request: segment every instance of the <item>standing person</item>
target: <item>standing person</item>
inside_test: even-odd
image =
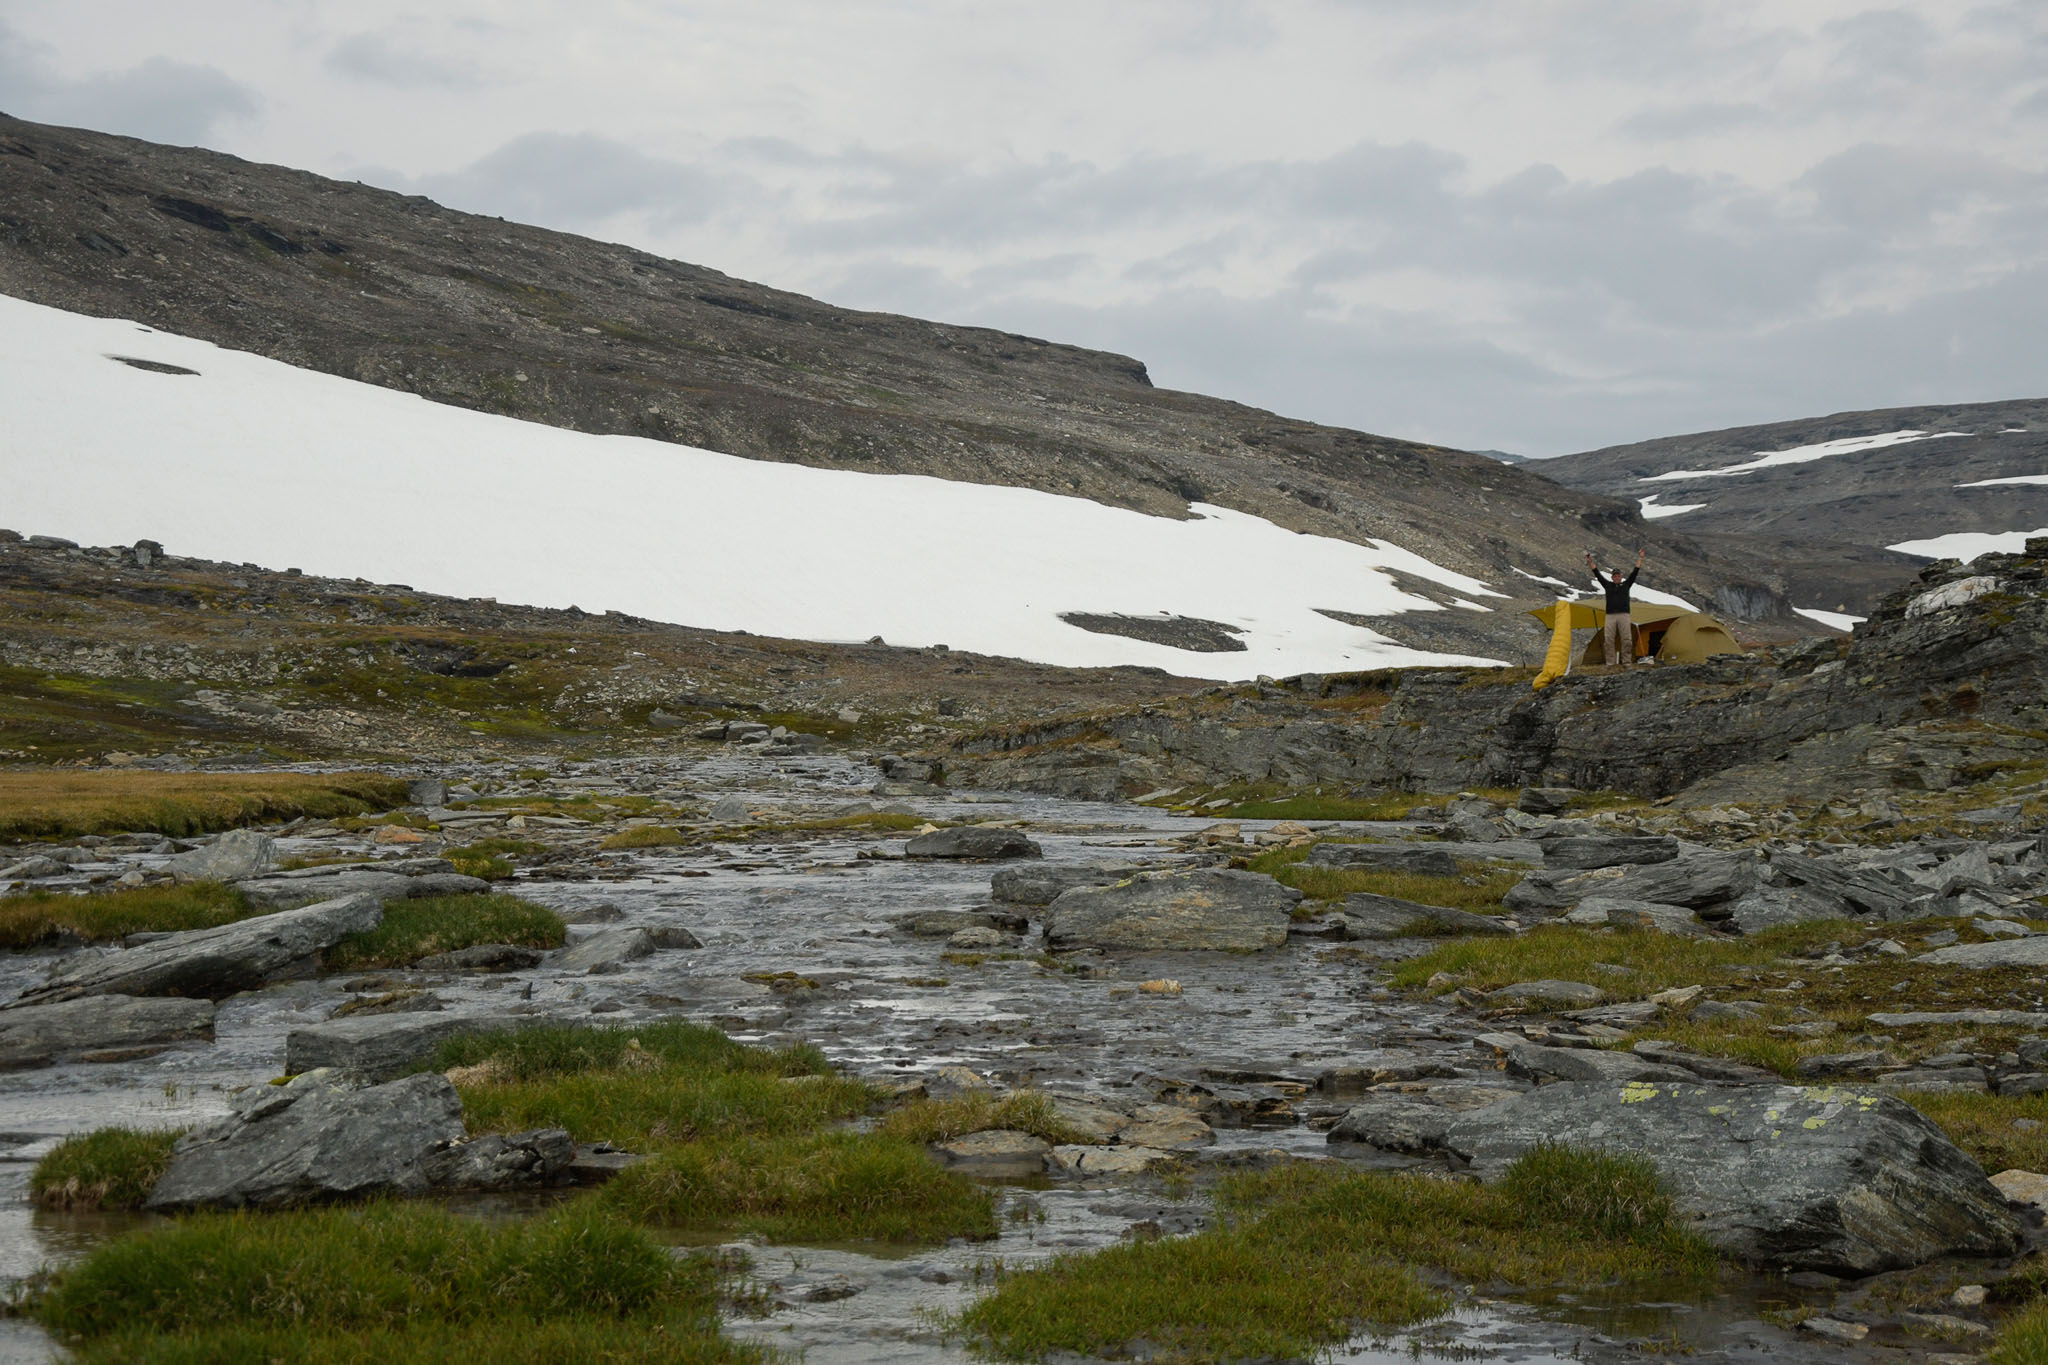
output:
[[[1634,643],[1630,614],[1630,591],[1638,576],[1644,561],[1645,550],[1639,549],[1635,567],[1624,577],[1618,569],[1609,571],[1604,578],[1591,551],[1586,554],[1586,562],[1596,584],[1604,590],[1606,617],[1602,635],[1603,651],[1610,667],[1625,667],[1633,663]]]

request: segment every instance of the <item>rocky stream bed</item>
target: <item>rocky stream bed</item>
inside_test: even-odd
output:
[[[1396,994],[1379,968],[1430,946],[1379,897],[1304,919],[1227,862],[1308,837],[1378,841],[1327,845],[1316,857],[1544,867],[1508,905],[1518,919],[1648,925],[1642,915],[1698,915],[1682,928],[1804,910],[1901,919],[1944,913],[2015,925],[1985,946],[2039,961],[2013,907],[2046,889],[2038,836],[2015,831],[1964,848],[1934,843],[1893,855],[1889,868],[1780,850],[1777,871],[1729,871],[1732,851],[1508,811],[1443,825],[1212,823],[1137,806],[927,787],[835,753],[728,748],[711,756],[557,764],[549,775],[452,768],[418,790],[424,835],[312,822],[271,829],[276,858],[384,862],[259,877],[253,893],[280,908],[352,887],[385,897],[406,878],[449,878],[441,846],[511,832],[551,853],[498,885],[557,911],[572,925],[565,949],[463,965],[299,976],[220,998],[209,1023],[109,1040],[22,1044],[23,1008],[0,1010],[26,1065],[0,1072],[0,1278],[14,1284],[148,1218],[33,1210],[26,1194],[31,1165],[65,1136],[108,1125],[196,1125],[220,1119],[281,1073],[422,1055],[408,1040],[463,1021],[710,1022],[743,1042],[812,1042],[840,1069],[899,1089],[1042,1088],[1116,1141],[1050,1150],[1039,1140],[974,1135],[934,1154],[1008,1187],[1000,1239],[932,1248],[750,1246],[772,1307],[727,1329],[800,1351],[815,1365],[970,1358],[936,1320],[974,1296],[978,1268],[1201,1227],[1204,1173],[1295,1159],[1339,1160],[1370,1168],[1484,1166],[1502,1150],[1501,1101],[1630,1086],[1784,1109],[1780,1077],[1677,1049],[1599,1050],[1646,1008],[1539,982],[1524,998]],[[1911,1256],[1880,1231],[1848,1251],[1824,1238],[1767,1244],[1770,1269],[1673,1299],[1464,1294],[1454,1318],[1333,1350],[1333,1359],[1628,1360],[1679,1352],[1704,1360],[1970,1359],[1978,1330],[1966,1312],[1939,1331],[1880,1304],[1907,1264],[1936,1257],[1959,1285],[1998,1276],[1997,1263],[2041,1237],[2039,1214],[1995,1196],[1975,1168],[1945,1171],[1924,1156],[1901,1158],[1942,1187],[1950,1224],[1929,1213]],[[1127,880],[1132,867],[1219,869],[1207,925],[1241,912],[1274,946],[1104,948],[1103,905],[1043,904],[1065,886]],[[688,826],[727,837],[633,851],[597,847],[632,817],[564,818],[474,806],[469,783],[549,802],[637,794],[689,812]],[[148,879],[180,852],[167,840],[79,842],[14,875],[47,887]],[[0,999],[76,997],[109,962],[168,950],[161,940],[106,954],[79,948],[0,953]],[[1026,837],[1042,856],[997,860],[906,856],[903,834],[818,824],[884,810],[951,826],[939,840],[995,852]],[[1870,1143],[1930,1144],[1910,1111],[1874,1088],[1845,1104],[1821,1098],[1806,1130],[1846,1131],[1872,1110],[1906,1133],[1862,1141],[1849,1163],[1892,1159]],[[2038,1049],[2022,1057],[1954,1057],[1905,1083],[2025,1090],[2048,1068]],[[506,1216],[569,1195],[534,1191],[442,1196],[482,1217]],[[54,1346],[26,1321],[0,1318],[0,1362],[56,1359]],[[1170,911],[1125,943],[1167,943],[1187,926]],[[1867,1059],[1835,1074],[1876,1084],[1883,1068]],[[1545,1120],[1564,1133],[1586,1110],[1566,1104]],[[1047,920],[1071,950],[1045,954]]]

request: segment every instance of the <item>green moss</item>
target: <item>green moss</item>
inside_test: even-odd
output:
[[[406,965],[433,954],[448,952],[480,944],[506,944],[551,949],[563,943],[566,929],[558,914],[546,908],[505,893],[482,893],[386,901],[383,920],[376,928],[347,936],[321,955],[328,970],[342,971]]]
[[[24,949],[66,932],[96,942],[116,940],[137,932],[168,932],[207,928],[240,920],[256,913],[240,892],[219,883],[201,882],[175,886],[135,887],[94,894],[35,891],[0,898],[0,948]]]
[[[936,1166],[918,1144],[877,1134],[836,1132],[723,1139],[676,1147],[621,1174],[599,1194],[602,1205],[628,1216],[669,1226],[732,1229],[781,1242],[835,1242],[855,1239],[929,1243],[957,1237],[990,1238],[998,1233],[992,1196],[974,1183]]]
[[[173,1146],[182,1130],[111,1127],[65,1139],[38,1161],[30,1178],[30,1198],[39,1207],[60,1209],[137,1210],[168,1166]]]

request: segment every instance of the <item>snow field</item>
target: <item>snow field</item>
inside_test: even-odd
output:
[[[1198,503],[1190,520],[1161,518],[1032,490],[760,462],[641,438],[596,436],[459,409],[116,320],[87,318],[0,295],[0,472],[6,477],[0,524],[101,545],[159,539],[171,553],[412,585],[437,594],[622,612],[681,624],[805,639],[930,644],[1067,666],[1145,665],[1212,679],[1494,661],[1415,650],[1320,614],[1317,607],[1367,615],[1444,609],[1399,588],[1385,570],[1400,570],[1450,589],[1468,609],[1502,593],[1383,540],[1362,544],[1296,533],[1245,513]],[[1243,628],[1244,652],[1201,653],[1085,631],[1058,619],[1064,611],[1199,617]],[[114,355],[185,367],[196,376],[138,370]]]
[[[1967,563],[1982,555],[1990,553],[2016,554],[2022,551],[2027,540],[2034,537],[2048,536],[2048,526],[2039,529],[1999,533],[1959,532],[1923,539],[1902,542],[1885,547],[1893,551],[1931,559],[1954,559]]]

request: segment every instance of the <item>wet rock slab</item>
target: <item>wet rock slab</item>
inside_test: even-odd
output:
[[[910,858],[985,860],[1042,857],[1042,849],[1038,844],[1017,830],[972,826],[962,826],[919,835],[906,842],[903,855]]]
[[[442,1042],[461,1033],[489,1031],[532,1020],[526,1016],[513,1019],[455,1015],[437,1012],[351,1016],[287,1032],[285,1070],[292,1075],[330,1068],[376,1079],[394,1076],[432,1055]]]
[[[376,928],[383,916],[381,900],[368,896],[346,896],[302,908],[264,915],[213,928],[166,935],[134,947],[75,956],[60,963],[44,985],[23,993],[23,1002],[108,994],[220,999],[304,968],[318,954],[350,934]]]
[[[2005,1256],[2019,1244],[2019,1226],[1981,1169],[1920,1112],[1888,1096],[1841,1087],[1561,1084],[1546,1086],[1452,1123],[1443,1142],[1485,1179],[1495,1178],[1518,1157],[1541,1144],[1561,1144],[1643,1155],[1654,1161],[1681,1208],[1698,1219],[1698,1229],[1720,1252],[1752,1263],[1860,1275],[1921,1264],[1943,1255]]]
[[[1061,894],[1045,913],[1047,946],[1057,949],[1092,947],[1106,949],[1255,951],[1285,946],[1291,911],[1302,894],[1262,874],[1231,870],[1199,869],[1186,872],[1144,874],[1110,886],[1073,888]]]
[[[115,1052],[121,1059],[133,1055],[129,1049],[186,1040],[209,1040],[213,1037],[214,1005],[206,1000],[101,995],[0,1010],[0,1070],[44,1066],[60,1060],[93,1059],[93,1054]]]

